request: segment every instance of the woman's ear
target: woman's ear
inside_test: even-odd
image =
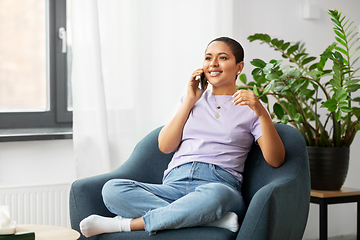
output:
[[[237,67],[238,71],[237,70],[237,75],[240,75],[244,67],[244,61],[240,61],[242,62],[237,63]]]

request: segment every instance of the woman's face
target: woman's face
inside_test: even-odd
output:
[[[203,65],[203,69],[206,77],[211,84],[215,87],[233,87],[235,84],[236,76],[242,71],[244,63],[242,62],[236,64],[236,60],[229,46],[225,43],[221,41],[216,41],[211,43],[206,50]]]

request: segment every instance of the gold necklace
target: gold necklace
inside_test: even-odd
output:
[[[215,119],[216,117],[217,119],[221,116],[219,114],[221,110],[221,107],[231,100],[232,98],[231,96],[230,99],[225,102],[224,103],[220,105],[217,103],[215,95],[213,94],[214,99],[217,106],[217,108],[216,106],[217,111],[215,115]]]

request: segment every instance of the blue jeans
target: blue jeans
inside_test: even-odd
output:
[[[241,194],[241,185],[235,177],[221,168],[215,165],[197,162],[193,162],[173,169],[165,178],[163,184],[152,184],[123,179],[114,179],[109,181],[104,185],[102,193],[104,202],[109,211],[119,216],[127,218],[137,218],[142,216],[145,223],[145,230],[151,233],[159,230],[180,228],[198,226],[211,222],[220,218],[229,212],[235,212],[241,220],[244,216],[246,207]]]

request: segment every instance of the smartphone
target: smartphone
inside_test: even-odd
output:
[[[207,84],[207,80],[204,73],[203,72],[200,76],[200,87],[202,91],[204,91]]]

